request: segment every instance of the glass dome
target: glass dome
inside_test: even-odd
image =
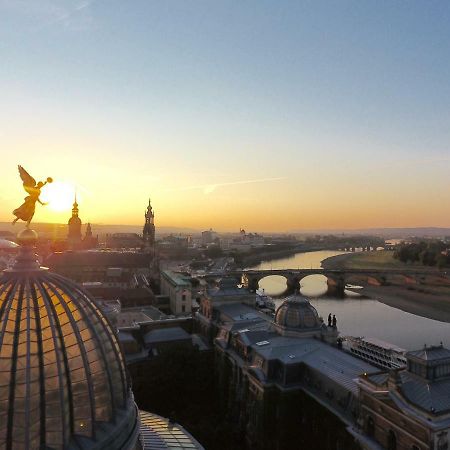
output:
[[[23,449],[131,449],[135,447],[138,430],[137,412],[127,378],[123,357],[114,330],[90,296],[77,285],[69,280],[39,267],[34,257],[33,248],[34,237],[28,231],[22,240],[22,247],[15,266],[0,277],[0,449],[10,450]]]
[[[319,328],[323,324],[318,315],[317,311],[310,303],[307,299],[299,295],[293,295],[293,296],[286,298],[282,305],[277,309],[275,319],[275,324],[283,328],[297,330]]]

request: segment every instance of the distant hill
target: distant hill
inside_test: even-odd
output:
[[[329,234],[364,235],[372,235],[387,238],[396,238],[421,237],[441,238],[440,237],[450,236],[450,228],[430,227],[414,227],[410,228],[404,227],[406,228],[377,228],[355,229],[331,229],[309,230],[301,230],[291,231],[291,233],[298,234]]]

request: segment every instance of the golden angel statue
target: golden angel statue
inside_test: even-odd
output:
[[[41,193],[41,189],[45,184],[54,182],[52,178],[48,177],[46,181],[36,183],[36,180],[31,176],[28,173],[23,167],[19,165],[18,168],[20,176],[23,182],[23,186],[25,190],[29,195],[24,199],[24,203],[18,208],[13,211],[13,213],[16,217],[12,223],[15,224],[20,219],[28,223],[26,226],[28,228],[34,215],[36,202],[38,202],[42,205],[46,205],[39,198]]]

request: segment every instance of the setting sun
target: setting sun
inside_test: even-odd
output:
[[[60,181],[56,181],[51,184],[47,184],[42,190],[41,199],[42,201],[48,203],[49,208],[55,211],[63,211],[70,210],[74,201],[75,191],[75,187],[71,184],[67,182]]]

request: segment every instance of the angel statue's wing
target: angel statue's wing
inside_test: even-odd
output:
[[[30,175],[28,173],[23,167],[19,165],[18,168],[20,176],[23,182],[24,187],[27,188],[34,188],[36,185],[36,180]]]

